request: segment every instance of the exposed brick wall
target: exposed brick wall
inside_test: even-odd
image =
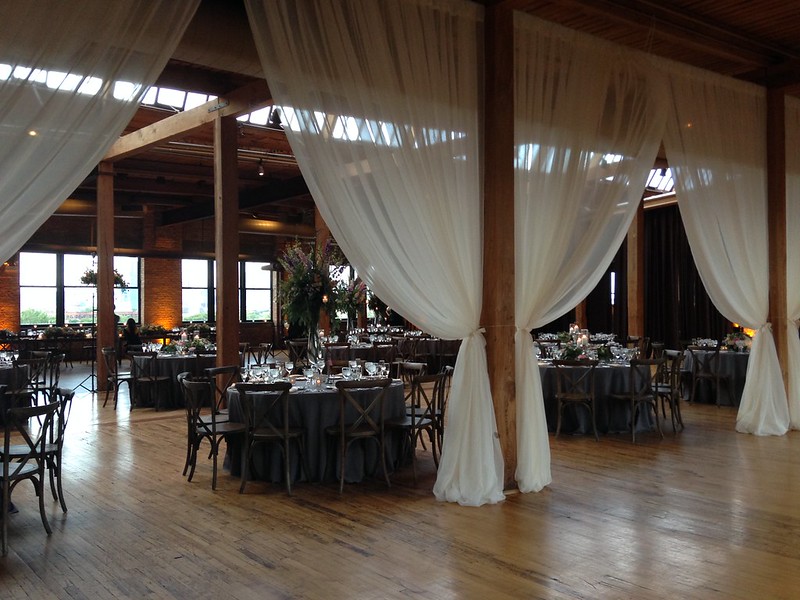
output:
[[[169,329],[181,325],[182,318],[181,259],[146,258],[142,260],[141,284],[142,288],[142,323],[163,325]]]
[[[20,305],[19,282],[19,267],[15,264],[7,266],[0,265],[0,329],[6,329],[16,332],[20,330]]]

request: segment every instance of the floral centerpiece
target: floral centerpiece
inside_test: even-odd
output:
[[[352,281],[348,283],[340,282],[337,287],[336,295],[337,299],[338,310],[346,313],[349,324],[356,318],[358,312],[365,304],[367,287],[362,281]]]
[[[50,339],[64,337],[72,337],[80,335],[78,331],[68,326],[61,327],[57,326],[49,326],[43,330],[41,335],[43,339]]]
[[[206,323],[195,323],[197,324],[192,324],[187,327],[187,333],[190,335],[197,335],[202,338],[207,338],[211,333],[212,329],[210,325]]]
[[[211,341],[206,338],[197,337],[190,340],[186,343],[187,347],[197,352],[203,352],[210,351],[214,349],[214,345]]]
[[[389,306],[379,298],[376,295],[372,294],[369,299],[368,303],[368,307],[372,310],[375,315],[375,319],[376,325],[383,322],[386,318],[386,312]]]
[[[725,339],[725,343],[729,350],[737,352],[748,352],[752,343],[752,338],[743,332],[728,333]]]
[[[320,314],[323,309],[331,316],[337,307],[336,296],[337,288],[334,282],[343,269],[343,257],[337,248],[329,238],[324,245],[316,244],[312,246],[296,241],[286,246],[278,261],[288,276],[282,283],[280,294],[284,313],[289,320],[303,327],[308,332],[309,358],[316,359],[320,358],[321,346],[319,341],[318,324]]]
[[[80,278],[80,282],[85,285],[93,286],[97,286],[98,277],[97,272],[93,269],[87,269]],[[114,279],[114,286],[124,290],[128,288],[128,285],[120,272],[114,269],[113,273]]]
[[[155,324],[143,324],[140,328],[140,333],[145,336],[152,337],[162,337],[167,334],[167,330],[164,326]]]

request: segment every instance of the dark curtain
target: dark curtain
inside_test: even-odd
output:
[[[691,253],[677,205],[673,205],[645,211],[645,330],[652,341],[663,341],[667,348],[680,348],[681,342],[696,337],[720,339],[732,330],[732,325],[716,309],[705,291]]]
[[[615,333],[617,340],[624,340],[627,334],[627,293],[626,260],[627,244],[624,240],[614,258],[596,287],[586,298],[586,313],[587,323],[582,326],[595,333]],[[612,305],[612,273],[614,278],[613,301]]]

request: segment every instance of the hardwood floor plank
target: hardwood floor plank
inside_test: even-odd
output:
[[[735,433],[735,410],[692,404],[684,407],[685,432],[642,435],[634,447],[626,434],[606,435],[598,442],[588,435],[551,438],[553,483],[538,494],[510,493],[501,505],[468,508],[436,501],[431,492],[435,475],[430,452],[419,450],[419,484],[415,488],[409,468],[394,475],[390,489],[379,479],[348,485],[341,497],[335,484],[297,484],[290,498],[281,484],[253,483],[243,495],[238,494],[239,481],[221,469],[216,493],[211,490],[211,463],[201,454],[193,483],[181,476],[185,454],[185,420],[182,411],[128,410],[125,391],[116,412],[86,392],[77,395],[65,450],[64,485],[69,512],[65,515],[48,494],[45,502],[54,535],[46,537],[31,486],[21,487],[13,494],[20,513],[10,516],[8,556],[0,561],[0,597],[5,598],[397,598],[554,598],[794,598],[800,581],[800,508],[796,500],[800,491],[798,433],[764,438]]]

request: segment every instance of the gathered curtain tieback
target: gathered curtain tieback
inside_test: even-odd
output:
[[[767,330],[771,332],[772,332],[772,326],[771,322],[767,322],[758,328],[758,331]]]
[[[478,328],[474,330],[467,336],[465,337],[470,338],[471,338],[477,335],[477,334],[481,334],[485,333],[486,329],[483,327],[478,327]]]

